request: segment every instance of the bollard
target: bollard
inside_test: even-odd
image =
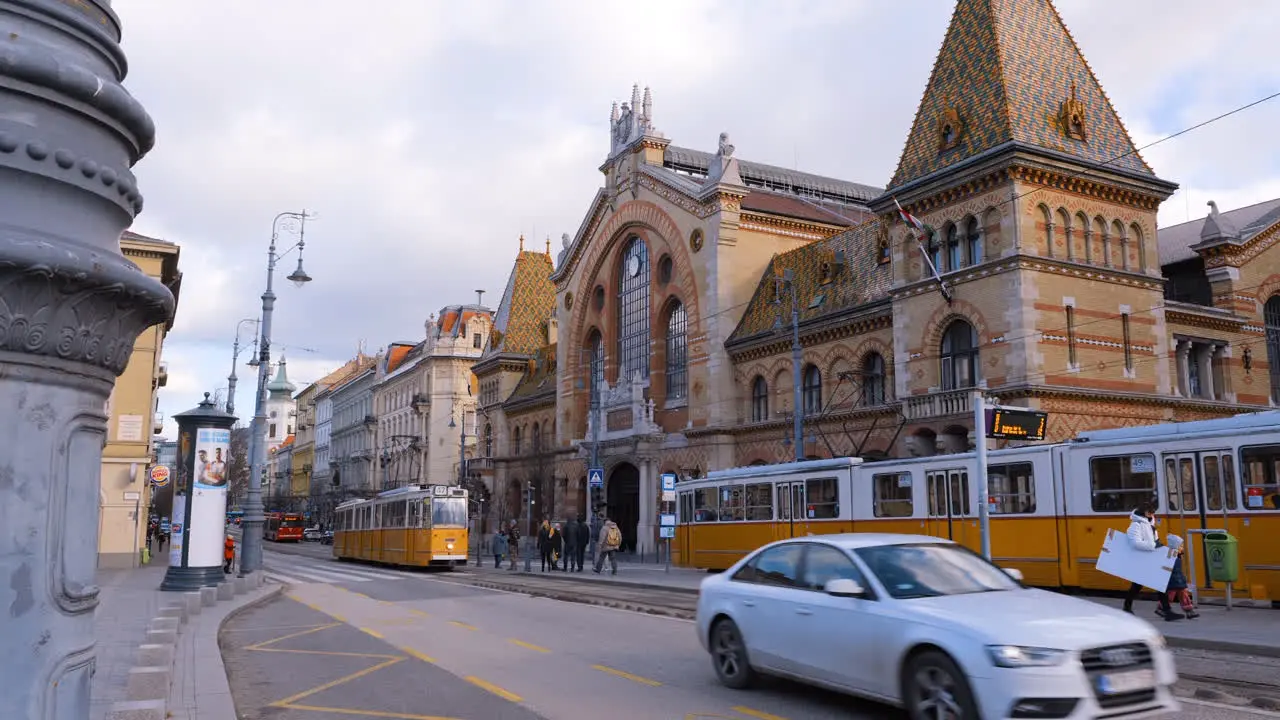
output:
[[[239,595],[243,594],[249,590],[249,583],[247,578],[241,577],[235,577],[231,579],[230,585],[231,583],[235,595]]]
[[[211,587],[207,586],[200,589],[200,593],[203,606],[208,607],[215,605],[218,599],[218,592],[216,587]]]
[[[154,631],[172,631],[176,635],[181,633],[180,622],[177,618],[165,617],[157,617],[152,620],[149,626],[149,630]]]
[[[177,635],[176,631],[168,630],[149,630],[146,635],[146,644],[175,646],[177,642]]]
[[[119,702],[113,704],[106,715],[104,720],[164,720],[167,716],[167,702],[163,699]]]
[[[234,586],[230,583],[222,583],[215,588],[217,600],[230,600],[234,598],[235,592]]]
[[[147,667],[172,667],[174,658],[174,647],[170,645],[145,644],[138,646],[135,656],[135,661],[138,666]]]
[[[186,607],[185,603],[178,605],[170,605],[160,609],[157,613],[157,617],[162,618],[173,618],[178,620],[180,624],[185,624],[188,619]]]

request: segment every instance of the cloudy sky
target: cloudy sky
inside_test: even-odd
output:
[[[136,167],[147,206],[133,230],[180,243],[185,276],[178,319],[164,349],[171,377],[159,400],[166,417],[194,406],[204,392],[225,388],[237,320],[258,315],[272,218],[279,212],[306,208],[319,214],[307,227],[306,269],[316,279],[301,291],[279,280],[274,335],[300,388],[353,355],[361,343],[372,352],[394,340],[420,340],[425,319],[446,304],[473,301],[477,287],[496,305],[522,233],[533,248],[577,229],[602,178],[597,169],[609,148],[609,104],[628,99],[633,82],[653,87],[655,125],[677,144],[713,150],[719,132],[728,131],[740,157],[880,186],[888,182],[952,10],[950,0],[742,0],[482,2],[286,0],[205,3],[116,0],[132,68],[126,83],[158,123],[157,148]],[[1270,49],[1280,32],[1280,4],[1233,0],[1208,7],[1200,0],[1059,0],[1058,7],[1140,146],[1280,89]],[[1280,196],[1280,99],[1143,152],[1158,173],[1185,188],[1163,206],[1162,225],[1202,216],[1209,198],[1225,209]],[[252,371],[241,364],[237,406],[243,419],[252,413]],[[289,255],[279,276],[287,275],[297,260]]]

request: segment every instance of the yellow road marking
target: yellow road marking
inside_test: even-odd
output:
[[[461,628],[474,631],[478,629],[471,625],[457,621],[449,621],[451,624]]]
[[[736,712],[762,720],[786,720],[786,718],[743,706],[734,706],[732,709]]]
[[[592,666],[593,669],[633,681],[642,684],[653,687],[662,686],[661,682],[650,679],[606,666],[597,664]]]
[[[384,639],[384,635],[376,631],[369,628],[359,628],[365,633],[379,639]]]
[[[332,618],[340,623],[346,623],[347,621],[345,617],[341,615],[335,614],[329,614]]]
[[[366,594],[360,592],[348,590],[351,594],[368,599],[373,599]]]
[[[465,679],[475,685],[509,701],[515,703],[521,702],[522,698],[517,695],[486,681],[474,676],[468,676]]]
[[[291,704],[279,707],[293,709],[349,715],[384,718],[394,718],[402,720],[456,720],[458,719],[441,716],[431,716],[370,710],[358,710],[343,708]]]
[[[429,614],[423,611],[416,609],[410,608],[409,611],[411,613],[423,617],[429,617]]]
[[[257,652],[272,653],[287,653],[343,657],[355,657],[373,659],[390,659],[399,657],[400,656],[385,654],[377,654],[337,651],[303,650],[266,648],[254,648]]]
[[[336,622],[327,624],[297,625],[285,625],[262,627],[224,628],[221,632],[231,633],[232,632],[245,632],[269,630],[302,629],[319,629],[329,627],[336,626]]]
[[[341,623],[332,623],[324,625],[315,626],[305,630],[288,634],[252,645],[246,646],[245,650],[264,650],[268,646],[281,641],[314,633],[329,628],[336,627]]]
[[[401,650],[419,660],[431,664],[437,664],[437,661],[433,658],[411,648],[398,648]]]
[[[323,684],[281,700],[273,702],[269,706],[278,707],[285,707],[297,701],[331,688],[359,678],[400,662],[407,658],[397,657],[377,664],[365,669]]]
[[[551,653],[549,649],[536,645],[512,638],[507,641],[521,647],[538,652],[545,653]]]

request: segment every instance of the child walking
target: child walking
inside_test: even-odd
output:
[[[1183,540],[1177,535],[1168,535],[1166,539],[1167,545],[1174,553],[1171,575],[1166,591],[1170,603],[1177,602],[1188,620],[1196,618],[1200,615],[1195,611],[1194,603],[1183,571],[1183,554],[1185,547]],[[1174,610],[1170,609],[1167,613],[1172,614]]]

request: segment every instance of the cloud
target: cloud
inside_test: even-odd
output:
[[[276,279],[275,344],[316,350],[287,350],[294,381],[314,379],[351,356],[362,341],[371,352],[394,340],[420,340],[425,318],[446,304],[470,301],[480,287],[496,305],[522,232],[533,249],[577,228],[602,178],[597,170],[607,150],[609,104],[629,100],[634,81],[652,86],[656,125],[678,145],[713,149],[719,132],[729,131],[741,157],[880,186],[891,177],[951,13],[949,2],[890,3],[844,0],[744,3],[734,0],[614,2],[367,3],[359,7],[292,0],[198,4],[115,0],[132,72],[126,84],[156,119],[157,148],[136,168],[147,204],[134,229],[180,243],[185,277],[178,321],[164,348],[171,378],[160,399],[167,414],[187,409],[226,382],[236,322],[259,312],[272,219],[280,212],[306,208],[319,214],[306,227],[305,267],[316,280],[300,290],[283,281],[298,256],[284,257]],[[1225,4],[1208,12],[1195,0],[1060,0],[1059,9],[1137,141],[1150,142],[1276,89],[1270,48],[1280,28],[1280,6]],[[1162,222],[1179,222],[1213,196],[1223,208],[1277,195],[1280,164],[1272,134],[1280,122],[1280,103],[1272,103],[1150,149],[1144,154],[1161,175],[1188,188],[1165,205]],[[252,372],[241,366],[237,405],[246,420],[252,408]],[[282,251],[298,239],[287,232],[280,237]]]

